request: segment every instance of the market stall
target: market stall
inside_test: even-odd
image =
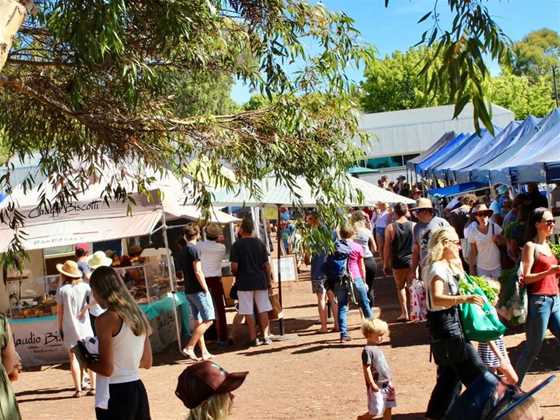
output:
[[[146,314],[154,332],[150,338],[154,352],[159,352],[175,341],[181,346],[181,338],[189,333],[189,311],[186,298],[183,293],[176,290],[175,272],[167,239],[167,217],[197,220],[202,215],[193,207],[173,202],[174,190],[166,189],[164,194],[151,194],[167,198],[162,201],[151,199],[142,194],[133,195],[135,205],[131,208],[125,203],[114,201],[107,203],[100,199],[98,185],[93,185],[91,189],[78,196],[78,200],[67,207],[64,211],[45,213],[37,208],[37,191],[28,195],[18,190],[1,204],[14,203],[25,219],[22,241],[23,248],[30,254],[22,272],[10,272],[7,277],[10,300],[10,315],[16,346],[25,366],[31,366],[61,362],[68,359],[57,329],[55,294],[58,286],[58,276],[48,270],[59,261],[72,258],[75,244],[85,244],[91,248],[96,242],[139,237],[152,234],[158,230],[162,230],[165,242],[164,252],[139,258],[129,265],[117,268],[135,299]],[[6,225],[0,224],[0,253],[7,250],[15,233]],[[238,220],[226,214],[212,209],[211,220],[224,223]]]

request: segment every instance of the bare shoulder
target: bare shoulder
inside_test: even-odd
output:
[[[110,325],[120,323],[120,319],[118,315],[113,311],[111,310],[107,310],[97,318],[96,322],[99,323],[106,325]]]

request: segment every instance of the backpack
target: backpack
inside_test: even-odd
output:
[[[332,254],[328,255],[325,265],[325,273],[328,279],[336,280],[345,274],[347,270],[347,261],[350,254],[352,250],[350,246],[347,241],[343,240],[335,240],[335,250]]]

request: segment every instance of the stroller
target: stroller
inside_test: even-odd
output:
[[[523,404],[531,397],[540,391],[555,380],[556,376],[552,375],[538,385],[527,392],[523,392],[519,387],[505,384],[494,374],[490,372],[485,372],[478,377],[454,402],[445,418],[447,420],[498,420],[503,419],[514,410]],[[529,420],[539,420],[538,418],[526,417]]]

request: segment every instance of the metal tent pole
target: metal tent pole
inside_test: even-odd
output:
[[[178,347],[180,353],[182,351],[182,340],[177,310],[176,293],[176,289],[171,268],[173,263],[171,253],[169,246],[166,219],[166,215],[165,211],[162,206],[162,232],[164,241],[164,245],[166,249],[166,253],[168,269],[168,274],[173,303],[173,311],[176,330]]]
[[[280,205],[277,205],[277,272],[278,282],[279,298],[279,302],[282,309],[283,307],[282,293],[281,268],[281,257],[280,253],[281,245],[280,222]],[[284,322],[283,317],[279,317],[279,321],[280,335],[285,335]]]

